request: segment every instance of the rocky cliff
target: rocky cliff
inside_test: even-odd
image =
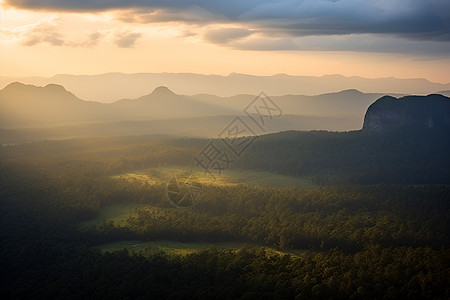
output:
[[[397,98],[389,96],[385,96],[379,99],[369,106],[365,115],[363,127],[363,131],[372,132],[378,132],[391,129],[406,128],[435,128],[450,129],[450,98],[436,94],[432,94],[427,96],[406,96],[401,98]]]

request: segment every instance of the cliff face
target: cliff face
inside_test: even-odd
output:
[[[397,99],[389,96],[384,96],[373,103],[367,110],[364,120],[363,131],[372,132],[378,132],[391,129],[402,128],[443,128],[450,129],[450,98],[440,95],[432,94],[427,96],[408,96]]]

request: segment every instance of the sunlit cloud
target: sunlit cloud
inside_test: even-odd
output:
[[[198,33],[192,30],[186,29],[184,30],[182,30],[178,36],[179,37],[192,37],[197,35]]]
[[[214,29],[208,30],[205,34],[205,39],[210,42],[218,44],[226,44],[232,41],[236,41],[253,34],[254,32],[250,30],[243,28],[216,28],[218,29]]]
[[[191,7],[183,10],[173,9],[156,9],[152,10],[148,9],[124,9],[116,11],[115,15],[116,19],[126,23],[150,24],[153,23],[180,23],[194,25],[200,25],[216,23],[218,20],[217,16],[205,10],[198,7]]]
[[[121,32],[116,34],[115,39],[115,43],[118,47],[123,48],[132,48],[136,43],[138,39],[142,37],[142,33],[132,32]]]
[[[40,20],[36,22],[18,26],[8,27],[4,27],[0,29],[3,34],[13,39],[15,39],[25,46],[31,46],[42,43],[47,43],[54,46],[60,46],[64,44],[64,42],[62,34],[58,32],[58,22],[57,18],[52,16]]]
[[[96,46],[99,42],[104,36],[105,35],[97,31],[94,32],[87,35],[89,39],[87,45],[88,46]]]
[[[4,16],[3,1],[4,0],[0,0],[0,24],[4,21],[5,17]]]
[[[31,28],[29,31],[23,33],[23,39],[22,44],[26,46],[33,46],[40,43],[47,43],[54,46],[63,46],[64,42],[62,34],[57,31],[57,25],[49,23],[41,23]]]

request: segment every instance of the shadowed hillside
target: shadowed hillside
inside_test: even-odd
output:
[[[393,97],[386,96],[379,99],[369,107],[365,116],[363,130],[368,132],[383,131],[402,128],[419,129],[425,128],[434,129],[450,129],[450,98],[440,95],[433,94],[426,96],[411,96],[403,97],[398,99]]]
[[[125,99],[109,104],[85,101],[79,98],[61,86],[53,84],[42,87],[13,83],[0,90],[0,143],[13,143],[43,139],[55,139],[92,136],[113,135],[168,134],[216,137],[234,117],[239,116],[246,119],[244,108],[255,99],[254,95],[244,94],[227,97],[203,94],[189,96],[176,94],[166,87],[158,87],[151,93],[136,99]],[[274,132],[286,130],[321,130],[344,131],[361,129],[363,115],[368,106],[382,94],[366,94],[353,89],[339,92],[314,96],[290,95],[270,97],[283,109],[283,115],[272,122],[266,132]]]
[[[5,127],[44,126],[85,122],[90,122],[96,120],[104,120],[111,117],[111,111],[102,104],[94,102],[83,101],[59,85],[51,84],[44,87],[38,87],[30,85],[25,85],[17,82],[9,85],[0,91],[0,126]]]

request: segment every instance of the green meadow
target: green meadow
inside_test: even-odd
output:
[[[148,256],[162,252],[168,255],[184,256],[204,250],[212,247],[218,250],[227,250],[236,251],[244,247],[252,249],[259,248],[263,248],[268,255],[279,255],[277,256],[289,255],[292,257],[297,257],[303,254],[311,255],[319,252],[316,251],[304,250],[295,250],[293,249],[282,251],[269,247],[265,247],[255,244],[232,242],[182,242],[165,240],[151,241],[128,240],[126,241],[119,241],[103,244],[93,248],[98,249],[104,252],[111,252],[123,250],[125,249],[132,253]]]
[[[123,227],[126,226],[127,219],[137,210],[146,206],[142,204],[128,203],[126,204],[118,204],[107,206],[100,209],[97,217],[91,220],[86,221],[81,223],[82,226],[95,226],[103,224],[103,223],[112,221],[115,226]]]
[[[205,185],[228,186],[233,186],[241,184],[259,186],[282,187],[293,187],[310,188],[315,186],[310,178],[302,177],[297,177],[273,173],[265,171],[245,170],[240,170],[236,169],[230,170],[223,170],[220,174],[217,172],[213,173],[214,177],[206,173],[200,168],[190,168],[178,166],[170,166],[168,167],[161,167],[126,173],[114,176],[114,178],[123,179],[131,181],[135,180],[151,184],[157,184],[166,183],[174,176],[191,176],[198,182]]]
[[[212,246],[219,250],[232,249],[237,249],[245,245],[244,243],[213,242],[209,243],[198,242],[192,243],[162,240],[145,242],[136,240],[132,240],[128,241],[119,241],[105,244],[95,247],[103,251],[114,251],[126,249],[132,252],[150,254],[160,252],[165,252],[166,254],[181,255],[187,255],[207,248]]]

